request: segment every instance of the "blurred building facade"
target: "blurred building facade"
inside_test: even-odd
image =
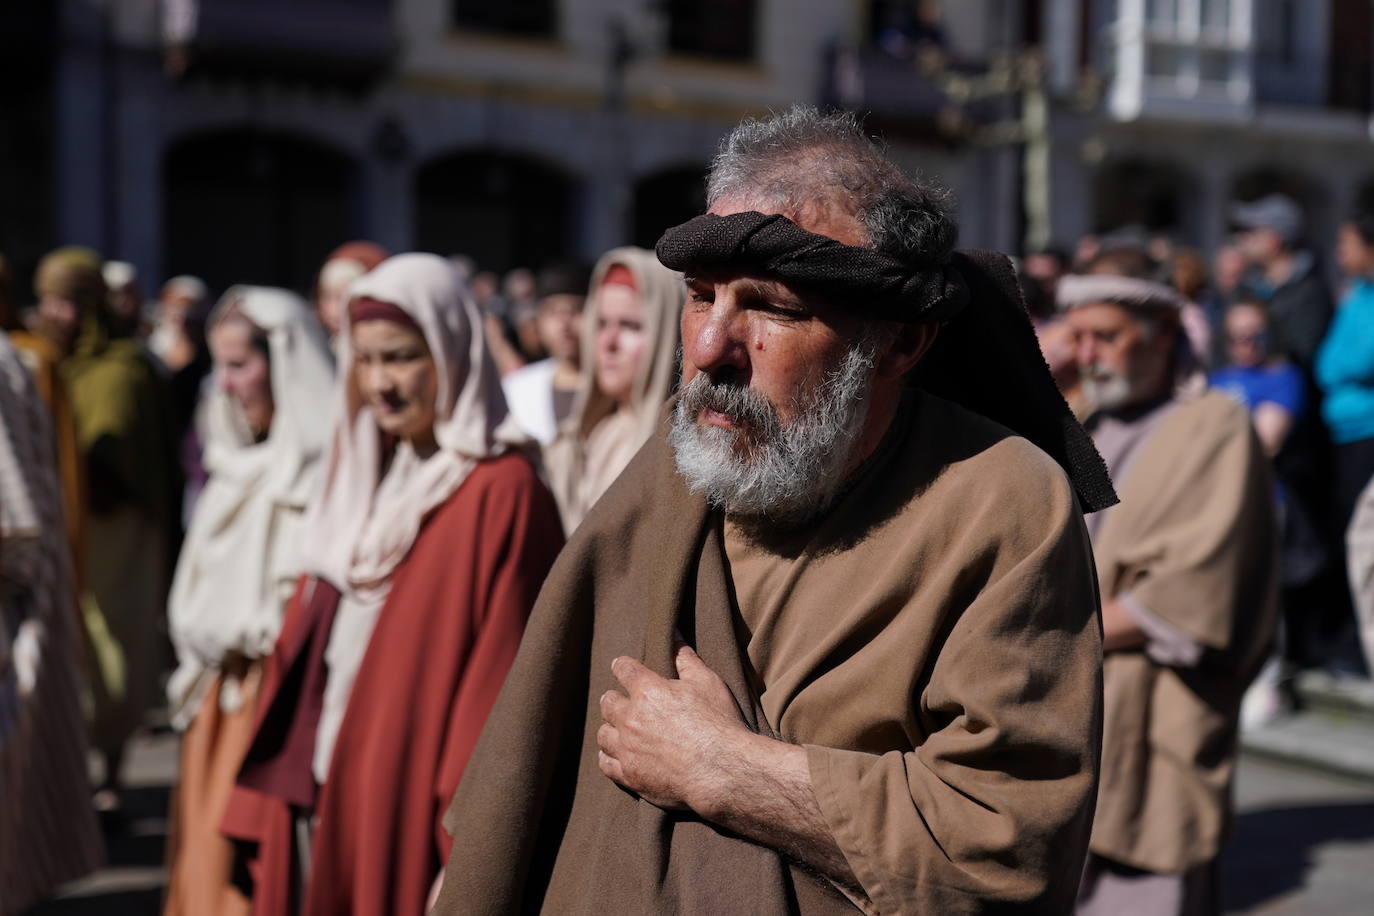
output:
[[[219,287],[246,279],[307,288],[322,254],[347,237],[370,237],[392,248],[467,254],[495,270],[566,255],[592,257],[618,243],[652,244],[662,229],[700,210],[702,175],[722,133],[740,118],[804,100],[862,110],[903,165],[946,182],[960,198],[964,244],[1010,250],[1130,225],[1210,248],[1225,238],[1228,201],[1285,189],[1309,208],[1315,238],[1326,239],[1347,205],[1374,185],[1370,120],[1374,31],[1369,0],[636,0],[19,0],[0,35],[8,70],[0,136],[23,138],[0,146],[0,246],[22,267],[54,243],[83,243],[136,264],[150,280],[192,271]]]
[[[625,241],[650,245],[667,225],[700,211],[702,175],[722,133],[743,115],[844,96],[871,109],[861,54],[885,28],[899,58],[915,47],[951,41],[974,66],[1017,34],[993,9],[1020,6],[1007,0],[971,0],[957,16],[910,15],[897,4],[827,0],[260,0],[58,0],[48,25],[55,64],[50,78],[52,223],[45,242],[83,243],[136,264],[149,279],[196,272],[218,287],[247,278],[304,288],[323,254],[342,239],[364,235],[388,246],[467,254],[496,270],[570,254],[590,257]],[[901,85],[879,90],[896,102],[881,118],[902,163],[950,183],[963,198],[968,240],[988,245],[1013,245],[1018,231],[1014,212],[997,205],[998,195],[1016,195],[1018,154],[1011,148],[973,149],[939,124],[948,99],[907,66],[926,91],[913,103]]]
[[[1357,200],[1374,197],[1374,66],[1374,5],[1365,0],[1054,0],[1040,5],[1049,85],[1054,98],[1052,195],[1056,237],[1063,239],[1132,225],[1210,249],[1227,238],[1229,202],[1280,190],[1299,200],[1308,215],[1310,241],[1324,248],[1331,244],[1338,221]]]

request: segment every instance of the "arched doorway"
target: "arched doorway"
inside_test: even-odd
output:
[[[1163,234],[1184,242],[1194,242],[1198,228],[1191,203],[1197,199],[1195,182],[1183,169],[1170,164],[1138,159],[1110,162],[1097,173],[1094,183],[1095,214],[1093,224],[1095,233],[1107,233],[1125,230],[1137,230],[1147,235]]]
[[[666,229],[679,224],[703,212],[705,208],[705,167],[680,167],[657,172],[636,182],[634,193],[633,238],[636,245],[651,249]]]
[[[502,272],[518,266],[535,267],[570,254],[574,181],[562,171],[530,157],[493,151],[470,151],[446,155],[429,162],[418,171],[415,188],[415,236],[418,249],[445,254],[464,254],[474,259],[481,269]]]
[[[326,253],[356,233],[356,166],[349,157],[324,145],[292,135],[248,129],[236,129],[194,136],[172,146],[164,166],[165,204],[165,267],[168,276],[187,272],[200,276],[216,291],[236,283],[270,284],[307,292]]]

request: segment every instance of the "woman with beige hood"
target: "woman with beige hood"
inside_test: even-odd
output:
[[[653,252],[625,246],[605,253],[594,269],[582,331],[583,375],[576,403],[554,442],[545,449],[545,463],[566,532],[570,534],[652,433],[662,407],[676,383],[680,313],[687,293],[681,275],[662,266]]]

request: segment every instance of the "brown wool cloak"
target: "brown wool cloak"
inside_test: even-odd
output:
[[[1103,596],[1129,595],[1152,614],[1190,636],[1205,648],[1200,663],[1192,668],[1167,667],[1153,662],[1144,651],[1112,652],[1104,660],[1105,716],[1101,786],[1091,848],[1094,853],[1130,866],[1156,872],[1180,872],[1212,860],[1219,852],[1228,832],[1240,699],[1265,658],[1276,623],[1278,557],[1270,468],[1244,408],[1223,395],[1212,393],[1180,403],[1140,447],[1119,487],[1122,504],[1107,511],[1093,548]]]
[[[534,598],[563,541],[555,503],[525,456],[512,454],[482,462],[427,521],[394,578],[392,589],[378,618],[350,696],[325,785],[318,791],[309,877],[300,910],[292,903],[296,847],[290,806],[284,799],[243,787],[243,775],[225,817],[224,833],[250,845],[254,914],[270,916],[293,914],[380,916],[423,913],[430,886],[448,855],[449,837],[439,824],[515,653]],[[260,696],[259,741],[276,701],[299,687],[299,661],[310,651],[303,623],[304,589],[300,589],[289,607],[278,646],[268,662]],[[308,781],[311,748],[295,764]]]
[[[1077,502],[1060,468],[1036,447],[962,408],[929,395],[913,395],[908,410],[854,487],[807,535],[797,558],[800,587],[779,612],[808,619],[793,629],[787,671],[761,701],[738,630],[719,516],[685,488],[660,428],[588,517],[557,561],[533,614],[519,655],[445,820],[455,840],[436,914],[582,913],[853,913],[854,906],[826,882],[769,849],[728,835],[690,814],[662,811],[612,784],[597,767],[598,697],[614,685],[609,663],[623,653],[670,677],[675,629],[728,684],[750,729],[808,746],[812,781],[828,825],[872,902],[870,913],[1066,912],[1072,905],[1086,851],[1100,737],[1100,629],[1090,553]]]

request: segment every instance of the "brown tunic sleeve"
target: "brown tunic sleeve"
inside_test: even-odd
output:
[[[1088,540],[1076,503],[1061,477],[1046,491],[1001,492],[966,505],[946,533],[945,570],[930,569],[917,576],[935,583],[955,582],[953,594],[920,593],[905,613],[917,619],[944,616],[947,630],[924,685],[911,699],[911,719],[926,736],[914,749],[875,753],[809,744],[807,749],[814,790],[831,832],[871,901],[870,913],[1067,912],[1071,907],[1090,826],[1100,732],[1100,628]],[[909,681],[907,672],[882,671],[894,691]],[[925,505],[932,516],[947,507]]]

